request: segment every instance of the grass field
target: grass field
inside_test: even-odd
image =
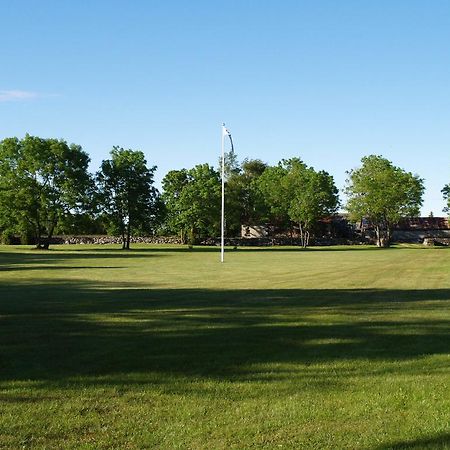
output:
[[[262,449],[450,449],[450,248],[399,247],[390,249],[359,248],[275,249],[241,249],[226,253],[226,263],[220,266],[218,250],[142,246],[126,253],[113,247],[57,246],[47,252],[0,246],[0,448],[85,449]]]

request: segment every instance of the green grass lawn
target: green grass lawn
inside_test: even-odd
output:
[[[242,249],[227,252],[225,264],[220,265],[218,249],[144,246],[125,252],[109,246],[56,246],[48,252],[8,246],[0,247],[0,448],[85,449],[260,449],[450,449],[450,248],[399,247],[385,250],[367,247],[296,249]]]

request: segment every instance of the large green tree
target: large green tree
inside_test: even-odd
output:
[[[228,171],[225,186],[225,208],[226,230],[228,236],[237,236],[240,234],[241,224],[260,224],[267,221],[267,208],[263,200],[261,193],[257,187],[257,181],[268,165],[259,160],[254,160],[246,159],[232,171]]]
[[[419,215],[424,189],[423,180],[418,176],[393,165],[389,160],[377,155],[370,155],[361,159],[362,166],[349,172],[347,182],[346,193],[348,197],[347,208],[351,218],[358,221],[365,218],[374,226],[377,239],[377,245],[381,247],[388,247],[391,242],[393,226],[402,218],[415,216]]]
[[[167,212],[167,227],[170,232],[179,233],[183,242],[195,243],[199,238],[214,236],[219,233],[221,188],[219,173],[207,164],[200,164],[189,170],[173,170],[167,173],[162,182],[164,199]]]
[[[112,230],[122,236],[122,249],[129,249],[131,236],[134,232],[145,233],[151,232],[155,225],[155,221],[158,214],[158,192],[154,185],[154,174],[157,166],[147,167],[147,163],[143,152],[114,146],[110,153],[111,158],[103,161],[101,167],[96,176],[98,188],[98,202],[103,214],[109,221]]]
[[[290,220],[298,224],[302,244],[305,248],[309,243],[310,236],[314,227],[320,219],[335,213],[339,204],[338,191],[334,183],[333,177],[324,171],[317,172],[311,167],[306,166],[301,160],[295,158],[285,162],[288,172],[283,182],[285,189],[290,200],[288,209],[288,213]]]
[[[339,204],[338,191],[334,183],[333,177],[324,171],[317,172],[298,158],[294,158],[287,160],[282,160],[277,166],[266,169],[259,180],[259,186],[269,207],[273,217],[279,224],[295,223],[298,227],[302,246],[306,247],[309,243],[310,236],[318,220],[335,212]]]
[[[79,145],[69,144],[64,140],[48,139],[27,135],[23,139],[13,138],[8,138],[0,142],[0,213],[4,227],[15,233],[31,233],[36,243],[36,248],[48,249],[53,234],[58,223],[72,214],[80,213],[88,203],[93,186],[92,180],[88,173],[89,158]]]

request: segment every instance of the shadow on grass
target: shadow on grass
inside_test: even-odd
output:
[[[38,258],[46,256],[50,258],[64,255],[68,257],[72,253],[78,258],[82,255],[82,257],[93,258],[114,254],[114,257],[124,257],[131,256],[136,257],[140,253],[216,253],[220,252],[220,246],[194,246],[190,249],[187,245],[169,246],[155,245],[150,244],[143,246],[135,246],[128,250],[124,250],[119,246],[114,248],[108,247],[103,249],[101,245],[87,245],[83,248],[66,246],[62,247],[55,245],[48,250],[25,254],[29,256]],[[367,251],[385,251],[404,250],[412,247],[401,245],[394,245],[388,248],[379,248],[374,245],[324,246],[302,248],[301,246],[267,246],[261,247],[249,245],[236,247],[226,246],[225,253],[244,252],[344,252]],[[3,251],[0,255],[11,257],[19,254],[16,252],[11,252]],[[449,251],[450,247],[443,246],[441,247],[433,247],[433,250]],[[414,249],[419,249],[430,250],[430,247],[415,246]]]
[[[0,272],[21,271],[40,270],[51,271],[70,270],[93,269],[97,270],[100,269],[118,269],[124,267],[114,266],[68,266],[60,265],[56,266],[42,265],[35,265],[31,266],[19,265],[19,263],[16,265],[6,265],[0,266]]]
[[[450,449],[450,433],[445,434],[440,434],[436,436],[419,439],[412,441],[397,442],[397,443],[376,447],[374,450],[438,450]]]
[[[111,259],[160,258],[165,256],[162,254],[143,254],[118,251],[110,252],[102,250],[93,249],[88,252],[83,250],[77,251],[44,251],[24,253],[25,252],[0,252],[0,271],[5,270],[11,270],[18,266],[23,266],[26,270],[34,269],[29,265],[41,264],[46,266],[38,267],[34,267],[37,269],[43,268],[50,269],[56,269],[63,268],[61,264],[65,261],[71,261],[75,260],[82,261],[84,260],[89,261],[94,259],[101,260]],[[112,268],[112,266],[84,266],[80,265],[71,267],[67,266],[65,268],[88,268]],[[50,266],[50,264],[58,264],[58,266]]]
[[[336,371],[332,364],[344,361],[386,361],[374,373],[367,373],[367,367],[359,369],[367,376],[395,371],[395,362],[408,362],[426,355],[448,354],[450,350],[449,289],[421,290],[376,290],[372,289],[338,290],[219,290],[196,289],[135,289],[116,284],[100,287],[88,283],[70,281],[51,284],[30,284],[0,285],[0,380],[64,380],[72,377],[87,376],[99,384],[99,376],[108,376],[120,383],[133,383],[125,374],[152,373],[156,382],[163,383],[168,374],[221,379],[274,381],[295,375],[312,383],[330,387],[345,383],[346,376],[358,375],[358,365],[354,364],[349,369]],[[429,309],[442,313],[439,319],[425,318]],[[445,367],[438,365],[425,370],[444,371]],[[419,369],[412,364],[411,373]]]
[[[379,248],[374,245],[334,246],[310,247],[304,248],[298,245],[284,246],[255,246],[250,245],[246,246],[239,246],[235,247],[229,246],[225,246],[225,252],[278,252],[340,252],[363,251],[385,251],[397,249],[406,249],[409,247],[398,246],[394,246],[387,248]],[[152,243],[145,247],[133,247],[125,252],[139,253],[142,252],[153,252],[158,253],[162,252],[175,253],[184,253],[188,252],[205,253],[215,253],[220,252],[220,246],[202,246],[198,245],[190,248],[186,245],[172,246],[152,246]],[[97,247],[92,249],[87,248],[67,249],[76,252],[97,252],[101,253],[118,252],[123,252],[118,248],[101,248]],[[448,247],[437,247],[433,249],[448,249]],[[427,249],[427,247],[422,248]]]

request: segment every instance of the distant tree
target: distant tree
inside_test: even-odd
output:
[[[122,236],[122,249],[129,249],[131,236],[134,232],[147,233],[152,231],[157,214],[158,198],[159,194],[154,185],[154,174],[156,166],[148,168],[143,152],[114,146],[110,153],[111,158],[102,162],[101,167],[96,176],[98,187],[98,201],[103,213],[108,219],[111,229]]]
[[[314,227],[320,219],[335,213],[339,204],[338,191],[334,183],[333,177],[324,171],[317,172],[311,167],[306,166],[301,160],[295,158],[284,162],[288,171],[283,183],[290,201],[288,209],[289,219],[298,224],[302,246],[305,247],[309,245],[310,235]]]
[[[0,214],[3,222],[2,226],[12,232],[23,234],[33,234],[37,249],[48,249],[57,224],[72,214],[76,214],[82,211],[88,205],[90,195],[93,189],[93,182],[87,171],[90,157],[77,145],[73,144],[69,145],[63,140],[47,139],[26,135],[24,139],[8,138],[0,142]]]
[[[446,185],[445,185],[441,192],[442,192],[444,199],[447,203],[447,205],[444,209],[443,211],[446,212],[450,212],[450,183]]]
[[[241,171],[238,159],[236,152],[233,149],[228,152],[224,152],[224,167],[225,179],[227,180],[230,176],[235,175],[240,173]],[[222,170],[222,160],[220,157],[219,162],[219,174]]]
[[[257,187],[257,181],[268,165],[259,160],[253,160],[245,159],[240,166],[235,166],[234,170],[229,172],[226,178],[225,193],[225,207],[226,229],[227,235],[236,236],[240,234],[240,229],[242,224],[249,224],[262,223],[267,220],[267,210],[261,194]]]
[[[170,170],[165,176],[162,181],[162,196],[166,211],[164,228],[166,233],[171,233],[180,234],[180,237],[183,243],[187,243],[187,231],[189,227],[189,224],[185,224],[185,219],[179,214],[184,208],[184,201],[182,197],[183,188],[188,184],[188,172],[185,168],[180,170]]]
[[[289,226],[289,216],[290,198],[285,185],[284,180],[288,173],[286,166],[280,162],[277,166],[268,166],[257,181],[257,187],[267,207],[268,213],[268,219],[272,224],[284,227]]]
[[[309,243],[311,233],[318,220],[335,212],[339,204],[338,191],[331,176],[325,171],[316,172],[313,168],[309,167],[298,158],[294,158],[287,160],[283,160],[275,167],[268,167],[259,180],[259,186],[272,213],[279,223],[287,223],[292,222],[298,225],[302,246],[306,247]]]
[[[199,238],[217,235],[219,231],[221,190],[219,173],[207,164],[201,164],[191,169],[173,170],[167,173],[162,182],[164,199],[167,211],[167,227],[169,231],[179,233],[183,242],[195,243]]]
[[[362,158],[362,167],[349,171],[346,191],[348,197],[347,208],[351,218],[358,221],[366,218],[375,228],[377,239],[377,245],[381,247],[389,247],[391,240],[393,227],[402,218],[417,216],[420,210],[424,189],[423,180],[417,176],[393,165],[390,161],[380,156],[372,155]]]
[[[261,192],[258,187],[258,181],[269,165],[258,159],[244,159],[241,165],[241,169],[242,185],[243,185],[241,202],[242,206],[242,214],[241,223],[251,223],[256,224],[266,222],[268,215],[268,209]]]

